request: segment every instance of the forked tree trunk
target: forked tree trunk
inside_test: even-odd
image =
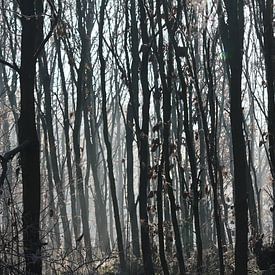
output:
[[[95,118],[90,118],[90,124],[89,121],[88,112],[88,108],[95,109],[91,102],[91,99],[88,97],[85,104],[84,111],[84,128],[86,140],[87,156],[87,162],[88,170],[91,166],[94,183],[94,188],[95,194],[94,198],[95,204],[95,208],[96,222],[98,230],[97,231],[99,239],[100,248],[104,253],[109,254],[111,250],[110,246],[110,242],[108,230],[107,221],[106,204],[104,200],[102,189],[100,185],[100,180],[98,174],[98,161],[97,157],[98,155],[97,140],[96,136],[97,134],[95,128]],[[94,111],[93,112],[92,116],[96,115]]]

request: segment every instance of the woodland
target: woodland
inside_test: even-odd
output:
[[[0,6],[0,274],[47,274],[51,275],[90,274],[152,275],[157,274],[275,274],[275,16],[274,0],[16,0],[2,0]]]

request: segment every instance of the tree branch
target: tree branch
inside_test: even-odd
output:
[[[49,4],[52,11],[53,17],[53,22],[52,22],[50,31],[48,33],[45,38],[41,43],[37,49],[34,55],[34,59],[35,61],[38,57],[40,53],[52,35],[54,31],[56,26],[57,26],[59,17],[60,17],[60,11],[56,12],[56,10],[52,2],[50,1],[48,1]]]
[[[0,188],[2,188],[4,181],[6,177],[7,171],[7,167],[8,162],[12,160],[15,155],[20,152],[27,147],[30,143],[30,142],[26,140],[27,141],[25,141],[17,147],[13,149],[12,150],[5,153],[4,156],[0,155],[0,160],[2,168],[2,172],[0,178]],[[0,195],[2,192],[2,190],[0,190]]]
[[[20,74],[20,70],[18,66],[14,63],[15,64],[12,64],[6,61],[1,58],[0,59],[0,63],[2,63],[2,64],[7,66],[14,70]]]

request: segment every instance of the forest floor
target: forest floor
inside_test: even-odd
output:
[[[202,274],[209,275],[216,275],[220,274],[219,269],[219,263],[217,253],[213,249],[209,249],[204,251],[204,270]],[[114,258],[107,260],[98,270],[98,275],[118,275],[118,260],[115,256]],[[228,250],[224,253],[225,271],[225,275],[230,275],[234,274],[234,254],[233,250]],[[251,252],[249,256],[248,269],[248,274],[254,274],[252,275],[262,274],[257,265],[255,257]],[[193,275],[197,274],[196,269],[196,262],[195,253],[186,260],[186,269],[188,270],[187,275]],[[142,264],[140,260],[135,262],[133,261],[131,265],[127,275],[143,275],[142,268]],[[168,257],[167,261],[169,264],[171,275],[179,274],[177,270],[178,269],[175,255],[174,253],[173,257]],[[156,257],[154,262],[155,266],[155,274],[159,275],[163,274],[158,257]]]

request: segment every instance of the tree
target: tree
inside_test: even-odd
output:
[[[102,0],[100,8],[99,34],[99,44],[98,49],[101,68],[100,69],[101,90],[102,98],[102,104],[103,126],[103,134],[107,152],[107,158],[108,170],[110,189],[113,206],[117,237],[118,250],[120,263],[120,270],[123,275],[126,270],[126,264],[123,246],[123,242],[121,226],[119,215],[118,201],[116,195],[116,188],[114,174],[112,156],[112,149],[111,144],[109,140],[108,125],[106,105],[105,74],[105,67],[106,69],[105,60],[103,54],[103,37],[104,17],[106,2],[105,0]]]
[[[265,63],[265,75],[267,90],[268,103],[267,118],[268,132],[268,136],[269,150],[268,148],[270,170],[272,178],[273,198],[273,203],[274,205],[275,189],[275,128],[275,124],[274,120],[275,112],[274,85],[275,87],[274,76],[275,67],[274,58],[274,32],[273,28],[274,16],[273,8],[274,10],[274,5],[272,0],[268,0],[264,1],[252,1],[252,5],[253,9],[255,26],[256,32],[264,59]],[[273,240],[275,237],[275,211],[273,211]]]
[[[233,1],[224,1],[227,17],[227,24],[224,20],[224,15],[222,15],[220,10],[220,31],[223,44],[224,50],[228,55],[229,77],[230,101],[230,117],[232,134],[232,138],[234,165],[234,185],[235,199],[234,203],[236,226],[235,261],[235,270],[236,274],[247,274],[248,248],[248,217],[247,213],[248,209],[247,198],[248,174],[248,168],[245,143],[243,131],[242,91],[241,87],[242,71],[243,42],[244,30],[244,4],[242,0],[235,0]],[[219,10],[221,7],[221,3],[219,3]]]
[[[40,187],[40,149],[36,126],[35,115],[35,101],[34,96],[35,74],[35,67],[37,58],[44,43],[43,38],[43,23],[42,19],[43,7],[43,1],[21,1],[19,6],[22,14],[21,20],[22,26],[21,51],[20,82],[21,106],[20,117],[18,123],[18,138],[19,144],[29,144],[21,151],[20,160],[22,172],[23,194],[23,229],[24,251],[26,263],[26,272],[29,273],[41,274],[42,270],[40,232],[40,196],[41,192]]]

